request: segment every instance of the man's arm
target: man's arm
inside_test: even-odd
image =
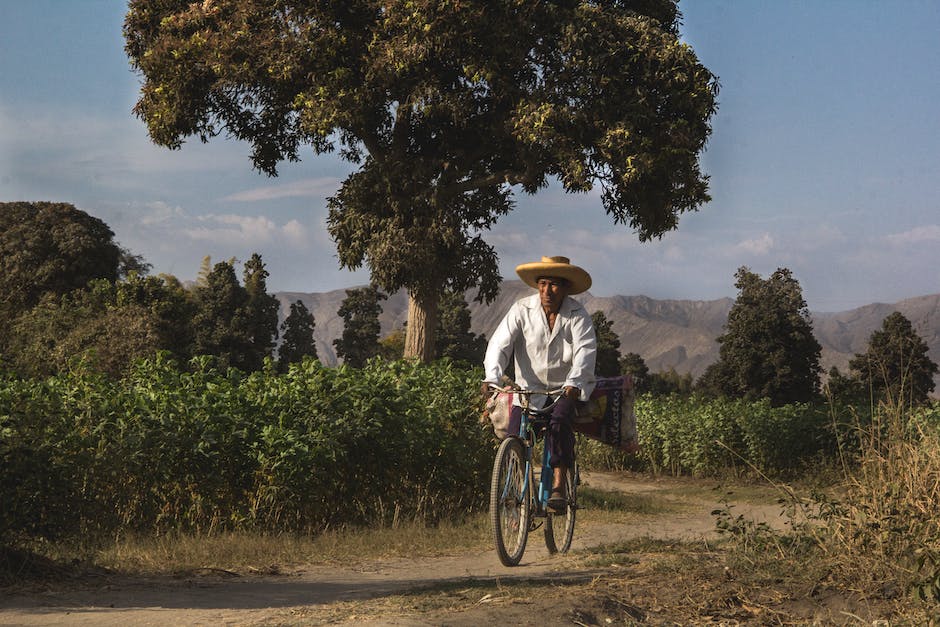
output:
[[[489,383],[499,384],[508,366],[513,350],[514,339],[522,327],[517,305],[513,305],[501,321],[492,335],[488,343],[484,359],[484,390]]]

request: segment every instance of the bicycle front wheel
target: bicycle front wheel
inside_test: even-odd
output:
[[[567,504],[564,511],[556,513],[548,510],[546,523],[544,527],[544,535],[546,546],[550,554],[565,553],[569,550],[572,542],[574,530],[577,505],[577,496],[576,489],[578,481],[578,475],[577,462],[569,469],[566,476],[566,486]]]
[[[497,452],[491,480],[490,501],[490,515],[496,550],[501,562],[507,566],[516,566],[521,559],[526,545],[531,512],[529,495],[526,480],[526,459],[523,444],[519,438],[509,437],[502,442]]]

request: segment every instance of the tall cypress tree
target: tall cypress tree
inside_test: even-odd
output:
[[[245,288],[238,283],[233,265],[229,262],[219,262],[206,277],[206,286],[195,288],[195,295],[197,310],[193,320],[194,334],[194,354],[213,355],[218,358],[220,368],[235,367],[246,370],[251,363],[249,358],[252,348],[252,339],[246,323],[245,312],[248,296]]]
[[[259,254],[254,253],[244,266],[244,285],[247,297],[243,315],[247,328],[246,332],[250,341],[250,349],[244,358],[247,370],[257,370],[262,367],[264,358],[271,356],[277,338],[279,303],[275,297],[267,293],[266,279],[269,275]]]
[[[337,356],[343,359],[345,364],[359,368],[365,365],[366,361],[380,353],[379,337],[380,329],[379,316],[381,312],[380,301],[388,298],[374,286],[346,290],[347,296],[342,303],[337,313],[344,320],[344,329],[341,337],[333,341]]]
[[[282,342],[278,350],[278,367],[281,372],[285,372],[291,363],[299,363],[306,355],[318,360],[314,336],[315,324],[314,316],[300,299],[290,305],[290,312],[281,325]]]
[[[467,303],[462,294],[447,290],[441,297],[437,328],[435,336],[435,354],[438,358],[448,357],[456,361],[478,364],[482,362],[486,348],[486,338],[481,334],[475,334],[470,330],[471,324],[471,314]]]
[[[597,340],[597,351],[595,367],[595,375],[606,377],[617,376],[620,372],[620,340],[612,328],[612,321],[608,320],[605,314],[600,311],[596,311],[591,315]]]

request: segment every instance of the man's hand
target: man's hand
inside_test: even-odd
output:
[[[570,399],[576,400],[580,398],[581,392],[579,388],[571,386],[567,386],[564,391],[564,396]]]

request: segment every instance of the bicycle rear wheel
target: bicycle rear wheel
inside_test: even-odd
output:
[[[567,505],[564,512],[556,513],[548,510],[546,523],[544,527],[544,535],[546,546],[550,554],[567,552],[570,548],[573,537],[577,507],[576,494],[578,471],[576,462],[568,471],[566,477],[566,483]]]
[[[490,514],[496,550],[501,562],[507,566],[516,566],[521,559],[526,545],[530,519],[530,500],[526,484],[526,461],[523,444],[518,438],[510,437],[502,442],[497,452],[491,480],[490,501]]]

